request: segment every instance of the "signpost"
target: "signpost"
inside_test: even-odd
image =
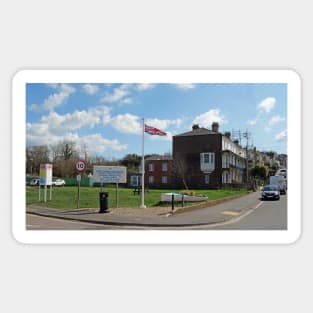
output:
[[[79,209],[80,195],[80,190],[81,174],[86,168],[86,162],[83,160],[77,160],[75,164],[75,169],[77,170],[78,174],[76,177],[77,181],[78,190],[77,191],[77,209]]]
[[[52,197],[52,174],[53,165],[51,164],[40,164],[40,170],[39,177],[40,175],[39,182],[39,202],[40,200],[40,196],[41,186],[44,186],[44,202],[47,202],[47,186],[50,186],[50,201]]]
[[[76,160],[75,167],[78,172],[82,172],[85,171],[86,167],[86,162],[83,160],[78,160],[77,162]]]
[[[100,183],[102,189],[103,184],[106,183],[115,183],[116,185],[116,207],[118,207],[118,184],[121,183],[126,183],[127,181],[127,168],[123,166],[94,166],[93,169],[93,174],[94,182],[96,183]]]

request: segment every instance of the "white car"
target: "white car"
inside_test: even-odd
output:
[[[52,182],[52,186],[65,186],[66,183],[65,180],[61,179],[57,179],[53,181]]]
[[[29,185],[32,186],[39,186],[39,179],[32,179]]]

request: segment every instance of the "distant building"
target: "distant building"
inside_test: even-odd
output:
[[[175,184],[182,185],[184,180],[190,188],[219,188],[223,185],[234,183],[242,183],[245,181],[246,165],[246,150],[239,145],[238,141],[232,141],[230,131],[222,135],[219,131],[219,123],[213,122],[211,130],[194,125],[191,131],[173,136],[173,167],[175,180]]]
[[[171,187],[172,183],[172,170],[173,158],[169,156],[163,156],[155,155],[157,156],[152,156],[145,158],[145,186],[152,187],[166,188]]]

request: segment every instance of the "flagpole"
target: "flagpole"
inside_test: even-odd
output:
[[[145,169],[144,160],[144,133],[145,127],[144,122],[144,118],[142,118],[142,154],[141,171],[141,188],[142,186],[141,193],[141,204],[140,208],[146,208],[145,204],[144,203],[144,174]]]

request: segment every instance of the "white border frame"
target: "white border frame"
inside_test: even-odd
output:
[[[95,244],[99,243],[112,244],[123,244],[127,243],[142,244],[225,244],[233,243],[260,244],[277,243],[286,244],[295,242],[300,236],[301,232],[301,82],[298,74],[291,70],[22,70],[13,77],[12,114],[12,165],[12,229],[14,238],[21,243],[62,243]],[[156,230],[146,231],[137,230],[63,231],[38,231],[26,230],[25,197],[25,146],[26,132],[25,128],[26,122],[26,83],[284,83],[288,84],[288,153],[288,230],[264,230],[260,231],[238,230],[217,230],[191,231]]]

